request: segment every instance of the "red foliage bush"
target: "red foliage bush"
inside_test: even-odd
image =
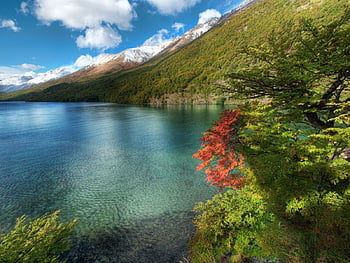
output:
[[[197,158],[203,162],[197,166],[197,171],[207,168],[205,172],[207,176],[207,181],[221,189],[228,187],[232,187],[238,189],[244,186],[244,177],[239,169],[239,168],[244,166],[244,160],[243,156],[235,151],[235,146],[237,142],[235,138],[236,129],[235,124],[240,114],[240,110],[225,110],[220,113],[222,115],[220,119],[216,121],[214,126],[206,132],[204,133],[204,137],[201,138],[202,143],[199,151],[193,155],[193,158]]]

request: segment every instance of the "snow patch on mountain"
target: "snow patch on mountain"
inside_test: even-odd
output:
[[[251,3],[255,1],[256,0],[245,0],[237,7],[239,8],[243,8],[250,4]]]
[[[201,24],[200,24],[193,29],[190,30],[183,35],[184,38],[194,40],[198,38],[204,34],[205,33],[209,31],[212,27],[216,25],[219,19],[220,18],[214,18],[209,21],[205,23]]]
[[[154,56],[163,50],[167,44],[166,45],[162,44],[163,45],[151,46],[142,46],[140,47],[127,49],[117,54],[101,54],[94,58],[93,62],[86,66],[87,68],[91,67],[95,67],[106,63],[115,60],[120,60],[121,62],[128,63],[136,62],[137,63],[143,63],[147,61]]]
[[[136,48],[129,49],[121,53],[124,55],[124,62],[134,62],[141,63],[145,62],[163,50],[164,47],[161,45],[157,45],[159,46],[144,46]]]
[[[43,73],[38,73],[36,77],[33,78],[27,82],[29,85],[33,85],[38,84],[45,82],[62,77],[76,71],[76,69],[71,67],[62,67]]]

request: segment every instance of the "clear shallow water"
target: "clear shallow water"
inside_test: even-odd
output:
[[[218,113],[223,108],[219,106],[172,106],[157,108],[95,103],[44,103],[2,102],[0,106],[0,228],[7,229],[13,225],[16,217],[26,214],[32,219],[62,208],[61,216],[62,220],[79,219],[72,250],[67,256],[70,262],[118,262],[133,263],[142,262],[163,263],[180,261],[186,250],[186,243],[193,232],[192,220],[193,216],[191,211],[195,203],[210,198],[217,190],[206,183],[202,174],[194,170],[198,162],[190,157],[199,149],[201,133],[210,127],[211,122],[218,118]]]

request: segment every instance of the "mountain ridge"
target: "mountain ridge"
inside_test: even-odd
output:
[[[7,92],[25,90],[35,86],[46,85],[49,83],[55,85],[59,82],[66,82],[70,83],[76,81],[85,76],[89,79],[94,78],[87,75],[95,75],[95,77],[106,74],[115,73],[119,71],[131,69],[141,65],[149,61],[149,60],[157,58],[170,52],[174,52],[178,49],[180,49],[192,42],[214,27],[220,24],[234,14],[249,6],[258,0],[246,0],[235,8],[218,18],[213,18],[206,22],[198,25],[184,33],[183,35],[176,37],[156,46],[143,46],[127,49],[115,54],[111,54],[107,53],[96,56],[90,64],[81,68],[76,68],[68,66],[63,66],[43,73],[39,73],[38,76],[29,77],[28,81],[25,83],[5,85],[2,85],[0,80],[0,91]],[[135,58],[132,53],[142,53],[145,51],[149,54]],[[17,80],[14,82],[19,82],[22,80]]]
[[[36,74],[33,72],[26,77],[14,77],[12,81],[19,84],[0,85],[0,91],[7,92],[25,89],[48,82],[63,79],[66,77],[68,82],[76,81],[81,77],[97,74],[117,72],[121,70],[127,70],[141,65],[160,53],[163,55],[168,52],[173,52],[182,47],[190,43],[212,28],[218,20],[217,17],[197,26],[189,30],[182,35],[166,41],[158,45],[152,46],[142,46],[133,48],[129,48],[115,54],[108,53],[104,53],[94,57],[91,63],[81,68],[79,68],[64,66],[42,73]]]
[[[264,41],[275,32],[282,29],[285,24],[294,23],[303,18],[311,18],[316,20],[320,23],[331,20],[338,15],[349,5],[347,0],[331,1],[316,0],[311,2],[306,0],[285,1],[281,0],[256,0],[248,2],[248,5],[240,10],[234,10],[229,13],[226,18],[219,19],[210,30],[194,41],[173,52],[157,54],[148,61],[134,68],[125,69],[116,73],[107,72],[95,78],[82,78],[78,81],[72,82],[54,82],[49,85],[43,85],[26,91],[27,93],[16,92],[1,98],[6,99],[37,101],[99,101],[138,104],[201,103],[215,103],[224,99],[229,96],[216,87],[227,84],[227,75],[233,67],[247,67],[242,51],[248,46],[256,46],[263,45]]]

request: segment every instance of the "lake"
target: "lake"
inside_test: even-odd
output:
[[[61,208],[60,218],[64,221],[78,218],[79,220],[73,240],[72,250],[65,255],[69,262],[82,262],[158,263],[179,262],[186,254],[186,243],[194,231],[192,210],[196,202],[208,200],[218,190],[205,182],[205,176],[200,172],[195,172],[198,161],[190,157],[199,149],[201,133],[209,128],[223,107],[214,105],[149,107],[96,103],[44,103],[0,102],[0,229],[7,230],[13,226],[16,218],[24,214],[33,219]]]

